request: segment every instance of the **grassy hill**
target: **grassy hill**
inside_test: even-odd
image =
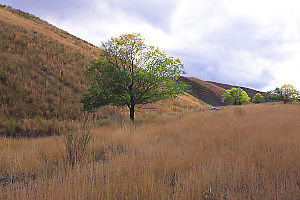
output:
[[[246,91],[248,95],[251,99],[253,98],[255,94],[260,93],[266,98],[267,94],[264,92],[259,91],[249,88],[220,83],[215,82],[211,81],[204,81],[194,77],[181,77],[181,80],[191,85],[191,90],[190,94],[195,97],[203,101],[204,102],[213,106],[222,106],[226,105],[221,101],[222,97],[222,94],[228,89],[230,89],[234,87],[239,87]]]
[[[43,133],[52,134],[52,132],[58,132],[60,128],[69,126],[69,122],[80,119],[83,115],[79,101],[85,89],[85,82],[82,76],[82,72],[89,64],[91,59],[96,59],[100,50],[91,44],[72,35],[28,13],[5,6],[1,5],[0,10],[0,99],[0,133],[24,133],[28,135]],[[141,107],[138,111],[164,112],[167,104],[170,111],[195,110],[209,106],[187,94],[186,96],[173,101],[167,100],[167,101]],[[102,116],[104,111],[110,113],[111,107],[97,114],[97,118]]]
[[[48,126],[57,126],[53,120],[60,123],[66,120],[73,120],[77,119],[82,115],[80,111],[81,106],[78,102],[85,87],[85,83],[81,76],[82,70],[88,66],[91,59],[95,59],[99,51],[98,48],[61,30],[34,16],[24,12],[7,7],[1,6],[0,11],[0,60],[1,64],[0,73],[0,100],[1,104],[0,108],[1,122],[0,126],[2,131],[16,132],[22,130],[44,131],[45,130],[54,131]]]

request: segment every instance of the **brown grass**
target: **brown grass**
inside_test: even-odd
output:
[[[129,123],[113,124],[94,130],[92,140],[88,150],[88,159],[83,163],[70,170],[63,163],[64,150],[62,144],[62,138],[14,139],[0,139],[0,199],[265,199],[300,199],[300,193],[300,104],[264,104],[262,105],[248,105],[237,107],[228,107],[220,111],[206,111],[140,121],[133,125]]]
[[[207,110],[213,106],[209,105],[187,93],[183,93],[185,94],[181,95],[174,99],[170,99],[162,100],[159,101],[154,103],[137,105],[136,108],[137,114],[146,113],[178,113],[192,111]],[[127,114],[128,113],[128,109],[126,109]]]
[[[58,126],[49,126],[49,124],[57,123],[61,124],[65,121],[77,120],[82,116],[81,107],[79,101],[85,89],[85,82],[82,76],[82,70],[88,66],[91,59],[95,59],[99,52],[98,48],[55,27],[27,13],[7,7],[0,7],[0,79],[0,135],[4,134],[12,136],[21,131],[23,135],[38,134],[43,131],[45,136],[45,127],[49,127],[46,132],[57,132]],[[30,120],[30,126],[27,125]]]
[[[0,8],[0,21],[26,29],[28,31],[34,31],[44,35],[44,36],[52,39],[53,40],[58,41],[63,44],[79,51],[87,56],[94,56],[95,59],[98,51],[99,52],[98,48],[92,45],[87,42],[73,36],[65,31],[61,30],[54,26],[28,13],[7,7]]]

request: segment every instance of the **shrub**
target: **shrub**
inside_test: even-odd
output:
[[[253,97],[252,102],[255,103],[260,103],[265,102],[264,96],[259,93],[258,93]]]
[[[250,100],[250,99],[247,94],[243,89],[239,88],[232,88],[232,89],[225,90],[227,91],[222,95],[222,102],[230,103],[231,104],[236,105],[240,105],[244,102],[249,102]]]
[[[84,123],[81,127],[80,131],[67,131],[62,135],[64,135],[65,147],[65,154],[64,158],[67,165],[72,168],[77,164],[81,163],[85,158],[87,154],[87,148],[90,142],[91,138],[91,129]]]
[[[2,125],[2,131],[5,136],[11,137],[15,137],[19,135],[21,134],[19,133],[23,131],[23,129],[19,122],[18,122],[14,120],[9,120],[5,122]]]
[[[269,91],[266,93],[268,94],[267,97],[270,101],[282,101],[283,99],[283,95],[281,89],[277,87],[276,89]]]

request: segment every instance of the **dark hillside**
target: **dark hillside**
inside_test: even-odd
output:
[[[191,95],[203,101],[208,104],[212,105],[213,106],[220,106],[225,105],[221,100],[221,96],[225,91],[225,89],[219,87],[206,82],[196,78],[192,77],[180,77],[180,80],[191,85]]]
[[[267,94],[268,93],[259,91],[249,88],[237,86],[235,86],[227,84],[219,83],[211,81],[206,81],[209,83],[213,84],[217,86],[225,89],[226,90],[230,89],[234,87],[239,87],[245,91],[246,91],[248,95],[251,99],[256,95],[254,94],[261,93],[266,99]]]
[[[203,101],[208,104],[209,104],[213,106],[222,106],[227,105],[221,101],[223,95],[227,89],[230,89],[234,87],[238,87],[240,86],[234,86],[226,84],[219,83],[211,81],[204,81],[194,77],[182,77],[179,79],[191,85],[191,90],[190,94],[195,97]],[[241,88],[246,91],[248,95],[251,99],[253,98],[255,94],[260,93],[266,98],[267,94],[265,92],[261,92],[253,89],[244,87],[240,87]]]

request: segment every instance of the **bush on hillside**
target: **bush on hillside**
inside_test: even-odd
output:
[[[249,102],[250,100],[247,93],[242,89],[240,88],[232,88],[232,89],[225,90],[227,91],[222,95],[222,102],[229,103],[235,105],[240,105],[244,102]]]
[[[252,102],[255,103],[260,103],[265,102],[265,100],[263,96],[263,95],[260,94],[262,93],[258,93],[253,97]]]

